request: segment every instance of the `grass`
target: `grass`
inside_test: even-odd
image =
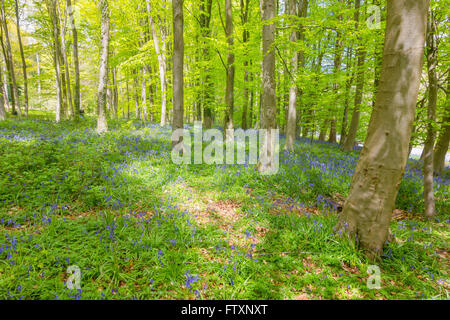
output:
[[[296,142],[294,154],[280,154],[280,172],[273,176],[259,176],[252,165],[176,165],[171,162],[170,130],[154,125],[122,120],[110,123],[110,132],[101,137],[94,132],[95,121],[88,118],[77,124],[66,122],[54,124],[43,113],[28,120],[9,120],[0,123],[0,299],[449,299],[448,263],[449,215],[449,170],[435,180],[438,217],[434,222],[421,219],[423,209],[421,163],[409,161],[397,200],[397,208],[391,228],[396,240],[388,244],[379,266],[381,273],[381,289],[367,288],[369,261],[338,233],[333,232],[340,202],[347,194],[359,151],[343,154],[336,145],[300,140]],[[68,290],[66,283],[70,275],[66,269],[74,264],[81,269],[81,290]]]

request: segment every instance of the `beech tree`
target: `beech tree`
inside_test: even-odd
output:
[[[102,133],[108,131],[108,127],[106,117],[106,99],[108,80],[108,72],[109,50],[110,15],[108,1],[106,0],[101,0],[100,2],[101,18],[101,52],[99,73],[98,96],[97,108],[98,112],[97,129],[97,133]]]
[[[173,116],[172,129],[173,131],[184,128],[183,118],[184,114],[184,80],[183,76],[184,74],[183,70],[184,64],[184,48],[183,25],[183,0],[172,0],[173,24]],[[179,141],[172,141],[172,143],[177,144],[181,141],[181,137]]]
[[[347,200],[345,202],[338,227],[344,228],[351,238],[356,241],[369,257],[374,258],[380,255],[384,245],[389,236],[389,225],[394,207],[396,197],[408,157],[408,147],[413,123],[423,61],[424,48],[427,25],[427,16],[429,5],[429,0],[416,1],[412,0],[388,0],[385,42],[379,87],[364,146],[361,152]]]

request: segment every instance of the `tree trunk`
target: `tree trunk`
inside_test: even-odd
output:
[[[160,126],[166,126],[167,98],[166,96],[167,92],[166,69],[167,69],[166,63],[165,52],[161,52],[161,51],[157,35],[153,18],[151,11],[151,5],[150,0],[146,0],[148,16],[151,28],[154,45],[158,60],[159,72],[160,76],[161,96],[161,113]],[[165,47],[165,41],[164,43],[165,36],[162,29],[160,30],[163,43],[163,47]]]
[[[4,105],[5,105],[4,93],[4,89],[2,76],[1,71],[1,66],[0,69],[0,121],[6,120],[7,119],[7,115],[5,111]]]
[[[60,32],[61,36],[61,55],[63,59],[64,68],[65,74],[65,79],[66,85],[65,89],[67,90],[67,99],[69,107],[69,109],[73,118],[75,118],[75,114],[72,101],[71,85],[70,78],[69,65],[67,57],[67,53],[65,39],[65,23],[63,23],[62,17],[60,13],[59,2],[57,2],[57,9],[58,19],[60,23],[60,28],[61,28]]]
[[[107,0],[100,0],[101,16],[101,48],[100,65],[99,74],[98,97],[98,110],[97,133],[103,133],[109,130],[108,129],[106,115],[106,98],[108,82],[108,71],[109,49],[110,16],[109,8]]]
[[[361,42],[362,38],[360,35],[357,53],[358,58],[357,63],[357,79],[354,106],[352,117],[348,134],[345,141],[343,145],[343,151],[348,152],[352,151],[354,146],[358,129],[360,116],[360,107],[362,102],[364,85],[364,68],[365,54],[364,44]],[[360,0],[355,0],[355,15],[356,29],[358,33],[359,23]]]
[[[434,160],[433,158],[434,166],[434,170],[436,174],[440,174],[444,170],[445,162],[445,157],[449,147],[450,137],[450,97],[449,99],[450,93],[450,74],[447,78],[447,84],[446,109],[444,110],[445,114],[443,120],[442,128],[434,150]]]
[[[62,91],[61,74],[60,57],[61,55],[59,43],[59,29],[57,21],[56,0],[48,0],[47,6],[52,22],[52,26],[54,50],[54,59],[56,83],[56,96],[57,100],[55,114],[55,119],[58,124],[63,117],[63,100]]]
[[[276,16],[274,0],[261,0],[261,14],[263,25],[262,35],[263,55],[262,67],[263,99],[263,115],[262,128],[266,130],[265,140],[266,146],[265,163],[259,162],[258,168],[260,172],[264,173],[272,170],[274,167],[275,146],[271,143],[273,140],[274,129],[276,129],[276,99],[275,66],[275,54],[273,46],[275,38],[275,23],[268,24],[267,21],[272,19]]]
[[[20,20],[18,4],[18,0],[15,0],[15,8],[16,20],[17,34],[20,52],[21,56],[22,64],[22,68],[24,80],[24,109],[25,117],[29,116],[28,115],[28,110],[29,106],[28,99],[28,87],[27,72],[27,68],[24,53],[22,41],[21,37],[20,24]]]
[[[14,65],[9,35],[5,11],[4,0],[1,0],[1,17],[4,35],[5,37],[5,42],[2,41],[2,44],[4,52],[5,59],[7,66],[10,82],[11,89],[12,113],[21,116],[21,109],[19,96],[16,81],[14,69]]]
[[[138,88],[139,86],[137,74],[137,71],[135,71],[134,84],[133,93],[134,91],[135,107],[136,119],[140,120],[141,119],[141,115],[139,101]]]
[[[290,88],[289,95],[289,99],[287,116],[286,123],[286,139],[285,150],[292,152],[294,149],[294,142],[296,135],[297,113],[297,97],[298,89],[296,81],[296,78],[294,78]],[[297,0],[289,0],[289,14],[293,16],[297,16]],[[292,70],[296,70],[298,67],[298,54],[294,54],[291,64]],[[290,38],[290,42],[296,43],[298,33],[296,29],[294,28],[291,33]]]
[[[213,123],[211,106],[212,102],[212,97],[213,83],[211,77],[211,71],[209,67],[206,62],[203,68],[202,73],[204,77],[202,89],[203,118],[203,126],[207,129],[211,128]],[[201,0],[200,9],[201,13],[200,14],[199,21],[201,34],[203,38],[203,57],[204,61],[208,61],[210,58],[210,50],[208,42],[204,39],[210,37],[211,31],[210,25],[211,17],[212,4],[212,0]]]
[[[422,68],[429,1],[403,0],[387,0],[387,23],[381,76],[375,107],[372,114],[365,143],[360,155],[348,197],[345,203],[338,228],[344,228],[352,240],[355,240],[371,259],[378,257],[382,253],[383,247],[389,236],[389,227],[397,193],[402,179],[408,156],[408,145],[413,124]]]
[[[225,131],[226,141],[233,139],[234,135],[230,135],[230,130],[233,130],[234,99],[234,80],[235,68],[234,63],[235,59],[233,45],[233,30],[232,11],[232,7],[231,0],[225,0],[225,10],[226,20],[225,24],[227,41],[228,47],[227,62],[226,81],[226,93],[225,97],[226,107],[224,129]]]
[[[173,22],[173,118],[172,129],[173,131],[184,128],[183,120],[184,106],[184,75],[183,71],[184,63],[184,48],[183,25],[183,0],[172,0]],[[182,141],[182,136],[178,141],[171,141],[175,145]]]
[[[75,77],[74,100],[74,115],[75,121],[79,119],[81,109],[80,76],[79,64],[78,45],[78,34],[75,23],[74,16],[73,17],[74,8],[72,7],[71,0],[67,0],[66,3],[69,16],[69,21],[72,29],[73,47],[73,54],[75,73]]]
[[[344,104],[344,110],[341,129],[340,138],[340,143],[342,146],[346,139],[347,134],[348,112],[350,96],[351,90],[355,75],[355,73],[353,69],[353,63],[352,59],[353,53],[352,47],[350,47],[348,52],[347,55],[347,75],[345,95]]]
[[[144,66],[142,69],[141,92],[142,107],[143,115],[143,119],[144,123],[148,121],[147,99],[146,84],[146,71]]]
[[[435,141],[435,132],[434,125],[436,118],[436,108],[438,96],[438,81],[436,71],[438,62],[437,58],[436,33],[436,25],[434,19],[434,14],[430,10],[428,19],[426,57],[427,61],[428,76],[429,84],[428,88],[429,92],[427,114],[427,135],[424,146],[424,193],[425,215],[426,218],[431,219],[435,216],[435,203],[433,187],[433,176],[434,172],[433,167],[433,149]]]

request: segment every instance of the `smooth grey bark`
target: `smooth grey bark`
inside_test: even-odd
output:
[[[172,0],[173,24],[173,115],[172,130],[183,129],[184,127],[183,119],[184,115],[184,74],[183,70],[184,64],[184,48],[183,25],[183,0]],[[175,145],[182,141],[182,137],[177,141],[171,141]]]
[[[408,154],[408,148],[413,124],[423,62],[424,48],[429,0],[420,1],[412,0],[387,0],[387,23],[382,68],[376,102],[370,121],[367,136],[355,172],[349,194],[340,217],[340,222],[337,227],[344,230],[366,253],[369,258],[375,259],[382,253],[385,243],[389,238],[389,229],[392,213],[395,207],[395,201],[406,165]]]
[[[110,15],[108,1],[106,0],[100,0],[101,20],[101,48],[100,65],[99,74],[98,97],[97,107],[98,111],[97,130],[98,133],[103,133],[109,130],[108,129],[106,114],[106,100],[108,81],[109,42],[110,22]]]
[[[433,151],[436,133],[434,128],[434,124],[436,119],[436,108],[438,96],[438,82],[436,70],[438,63],[436,36],[436,26],[433,13],[431,10],[429,13],[427,29],[427,40],[426,53],[428,77],[428,97],[427,120],[427,135],[424,146],[424,193],[425,215],[426,219],[431,219],[436,215],[435,208],[435,203],[433,187],[433,177],[434,173],[433,166]]]
[[[167,67],[165,53],[165,46],[166,48],[165,40],[165,36],[164,32],[160,27],[161,38],[163,51],[161,49],[157,35],[154,20],[152,14],[152,9],[151,5],[150,0],[146,0],[148,17],[152,33],[153,41],[158,61],[159,73],[160,77],[161,95],[161,114],[160,125],[165,127],[166,123],[167,101],[167,86],[166,73]]]
[[[348,116],[349,103],[351,90],[356,72],[353,69],[353,48],[350,46],[347,53],[347,61],[346,82],[344,102],[344,109],[342,122],[341,126],[340,141],[341,146],[345,142],[347,134]]]
[[[249,79],[248,62],[247,58],[243,62],[244,68],[244,76],[243,99],[243,108],[242,119],[241,123],[242,129],[246,130],[248,127],[248,123],[247,117],[249,102]],[[243,32],[242,36],[245,53],[246,57],[248,55],[248,50],[247,46],[250,36],[247,25],[249,13],[249,4],[250,0],[240,0],[241,16],[241,21],[243,28]]]
[[[24,53],[22,40],[20,28],[20,18],[18,4],[18,0],[15,0],[15,4],[16,24],[17,34],[20,52],[22,64],[22,68],[24,80],[24,109],[25,117],[29,116],[28,115],[29,104],[28,93],[28,89],[27,68]]]
[[[68,63],[66,46],[65,37],[66,29],[60,12],[59,3],[57,3],[57,9],[58,19],[60,23],[61,45],[61,54],[64,66],[65,80],[65,87],[69,109],[73,118],[75,115],[72,99],[71,85],[69,67],[69,63]]]
[[[225,0],[225,27],[228,49],[227,59],[226,82],[226,88],[225,101],[226,105],[225,118],[224,128],[226,141],[232,140],[234,136],[233,131],[234,99],[234,83],[235,67],[234,62],[235,62],[233,38],[233,28],[232,11],[232,7],[231,0]]]
[[[201,101],[203,109],[203,127],[207,129],[211,128],[213,123],[211,103],[212,105],[213,99],[212,94],[213,86],[213,82],[211,78],[211,69],[206,62],[202,70],[203,80],[202,92],[201,94],[202,98]],[[203,38],[203,57],[204,61],[209,61],[211,53],[209,45],[205,38],[209,38],[211,34],[211,30],[210,25],[211,20],[212,0],[202,0],[200,6],[200,18],[199,16],[200,31]]]
[[[269,24],[266,21],[271,20],[276,16],[276,6],[274,0],[261,0],[261,15],[263,24],[262,37],[263,54],[262,69],[263,97],[263,111],[262,128],[266,130],[265,140],[267,153],[266,154],[266,161],[258,163],[258,171],[263,173],[270,171],[274,168],[275,145],[271,143],[273,139],[274,130],[277,126],[276,121],[276,93],[275,70],[275,57],[274,46],[273,46],[275,38],[275,23],[273,22]]]
[[[5,103],[4,94],[4,89],[2,76],[1,71],[1,66],[0,68],[0,121],[6,120],[7,119],[7,115],[4,107]]]
[[[4,37],[5,37],[5,41],[3,43],[3,36],[2,39],[2,44],[9,77],[11,89],[12,112],[14,115],[17,111],[18,116],[20,117],[22,113],[21,111],[21,107],[15,75],[14,66],[11,47],[10,40],[7,23],[5,9],[4,0],[1,0],[1,8],[0,6],[2,24]]]
[[[434,151],[434,157],[433,161],[434,165],[434,170],[436,174],[440,174],[444,170],[445,162],[445,157],[449,147],[450,137],[450,97],[449,99],[450,93],[450,75],[448,75],[447,80],[447,86],[446,105],[445,114],[443,118],[443,121],[440,133]]]
[[[352,151],[355,143],[359,124],[360,114],[360,107],[362,102],[364,85],[364,65],[366,52],[362,40],[361,36],[358,37],[357,62],[357,72],[356,87],[354,105],[349,131],[342,148],[344,152],[348,152]],[[360,5],[360,0],[355,0],[355,14],[354,18],[356,25],[357,32],[359,27]]]
[[[81,94],[80,89],[81,91],[80,80],[79,60],[78,47],[78,33],[73,15],[74,9],[71,4],[71,0],[66,0],[67,8],[69,16],[69,22],[72,30],[73,48],[73,54],[75,74],[74,98],[74,114],[75,120],[78,120],[81,112]]]
[[[293,146],[296,134],[297,110],[297,97],[298,89],[296,81],[298,79],[294,78],[289,91],[288,109],[287,113],[286,126],[286,140],[285,149],[292,152],[294,148]],[[293,16],[297,16],[297,0],[289,0],[289,14]],[[295,70],[298,68],[298,54],[294,54],[291,63],[292,69]],[[290,41],[296,44],[298,32],[294,28],[290,35]]]
[[[334,59],[334,73],[335,79],[333,85],[333,91],[335,95],[334,109],[329,109],[330,115],[328,122],[330,125],[330,130],[328,142],[332,143],[336,143],[337,141],[336,117],[336,113],[338,102],[339,86],[338,79],[338,75],[340,71],[341,67],[342,59],[342,50],[343,46],[342,31],[336,30],[335,54]],[[339,23],[343,19],[342,15],[338,15],[338,19]],[[339,0],[339,2],[344,3],[344,0]]]
[[[143,69],[142,67],[142,71],[141,90],[142,107],[143,115],[143,119],[144,123],[148,121],[147,99],[146,78],[146,71],[145,66]]]
[[[52,25],[52,33],[53,37],[54,53],[53,58],[55,67],[56,87],[56,96],[57,100],[55,114],[55,119],[58,124],[63,118],[63,97],[61,75],[61,69],[60,60],[61,53],[59,43],[59,29],[57,21],[56,0],[47,0],[47,6],[49,14],[51,19]]]
[[[140,120],[141,116],[139,101],[138,88],[139,86],[137,74],[137,71],[135,71],[134,84],[133,90],[134,94],[135,104],[135,109],[136,119]]]

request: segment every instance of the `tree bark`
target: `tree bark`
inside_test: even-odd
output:
[[[106,0],[100,0],[101,18],[101,50],[99,75],[98,96],[98,109],[97,132],[102,133],[108,131],[108,128],[106,116],[106,98],[108,82],[108,72],[109,50],[110,15],[108,1]]]
[[[173,24],[173,117],[172,130],[183,129],[184,127],[183,119],[184,113],[184,75],[183,71],[184,63],[184,48],[183,25],[183,0],[172,0]],[[175,145],[182,141],[182,137],[180,137],[179,141],[171,141]]]
[[[227,42],[228,46],[227,62],[226,81],[226,93],[225,97],[226,107],[224,129],[225,131],[226,141],[233,139],[234,135],[229,135],[231,129],[233,130],[234,99],[234,84],[235,64],[234,66],[235,59],[233,45],[233,30],[232,11],[232,7],[231,0],[225,0],[225,8],[226,22],[225,22]]]
[[[67,54],[65,38],[65,23],[63,23],[62,17],[60,13],[59,3],[57,2],[56,7],[57,5],[57,9],[58,19],[60,23],[61,45],[61,55],[63,59],[65,78],[66,85],[65,87],[67,94],[67,99],[69,107],[69,109],[73,118],[75,118],[75,114],[73,106],[71,88],[70,76],[68,59],[67,58]]]
[[[375,107],[372,114],[365,143],[360,155],[347,200],[344,205],[338,228],[344,228],[352,240],[355,240],[371,259],[378,257],[382,253],[383,247],[389,236],[389,227],[397,193],[402,179],[408,156],[408,145],[413,124],[423,62],[424,48],[429,0],[420,1],[412,0],[387,0],[387,23],[381,76]]]
[[[434,172],[433,167],[433,150],[435,139],[435,132],[434,125],[436,118],[436,108],[438,96],[438,81],[436,71],[438,62],[437,58],[436,33],[436,25],[434,19],[434,15],[432,11],[430,11],[428,19],[427,34],[427,41],[426,53],[428,77],[429,84],[428,88],[429,92],[428,97],[427,120],[427,135],[424,146],[424,193],[425,215],[426,219],[432,219],[435,215],[435,203],[433,187],[433,176]]]
[[[2,44],[4,52],[5,59],[7,66],[10,82],[11,89],[12,112],[13,114],[17,113],[20,118],[21,114],[21,108],[19,96],[16,81],[14,69],[14,65],[9,35],[7,24],[5,9],[4,0],[1,0],[1,17],[3,29],[4,37],[5,35],[5,40]]]
[[[155,27],[155,25],[152,14],[152,9],[151,5],[150,0],[146,0],[148,16],[151,28],[154,45],[156,53],[158,60],[159,72],[160,76],[161,96],[161,113],[160,126],[166,126],[167,98],[166,96],[167,92],[166,69],[167,70],[165,54],[164,49],[162,52],[161,50]],[[165,46],[165,41],[164,43],[165,35],[163,34],[163,30],[160,30],[163,43],[163,49]]]
[[[267,152],[267,158],[266,163],[259,162],[258,168],[260,172],[265,172],[273,170],[275,151],[272,142],[273,129],[276,129],[276,93],[275,70],[275,57],[274,46],[273,46],[275,38],[275,23],[268,24],[267,21],[273,19],[276,15],[274,0],[261,0],[261,14],[263,25],[262,35],[263,55],[262,67],[263,97],[263,115],[262,128],[266,130],[265,140]]]
[[[447,153],[449,147],[450,137],[450,97],[449,99],[450,93],[450,74],[447,78],[447,87],[446,104],[446,109],[444,110],[445,114],[443,120],[442,128],[439,135],[434,151],[434,160],[433,158],[434,166],[434,170],[436,174],[440,174],[444,170],[445,162],[445,157]]]
[[[71,0],[67,0],[66,3],[69,16],[69,21],[72,29],[73,47],[73,54],[75,74],[74,100],[74,117],[77,121],[81,112],[81,96],[80,89],[81,91],[80,82],[79,58],[78,49],[78,32],[76,27],[74,18],[73,14],[74,8],[72,7]]]
[[[18,4],[18,0],[15,0],[15,6],[16,22],[17,34],[20,52],[21,56],[22,64],[22,68],[24,80],[24,109],[25,117],[29,116],[28,115],[29,102],[28,101],[28,87],[27,72],[27,68],[24,53],[22,41],[21,37],[20,24],[20,20]]]
[[[1,72],[1,65],[0,67],[0,121],[6,120],[7,119],[7,115],[4,107],[5,103],[4,95],[4,91],[3,80]]]
[[[354,146],[357,134],[359,124],[360,114],[360,107],[362,102],[364,85],[364,71],[365,51],[361,36],[359,36],[359,41],[357,53],[357,79],[354,106],[352,117],[348,134],[345,141],[343,145],[343,151],[348,152],[352,151]],[[356,23],[356,29],[358,33],[359,23],[360,0],[355,0],[355,15],[354,19]]]
[[[148,121],[147,99],[146,84],[146,71],[144,66],[142,69],[141,92],[142,106],[143,115],[143,119],[144,123]]]

